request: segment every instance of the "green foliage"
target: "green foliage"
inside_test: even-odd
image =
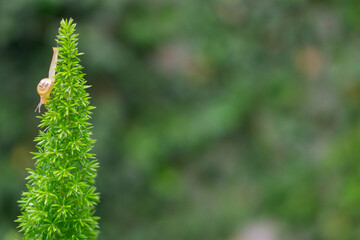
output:
[[[0,97],[0,239],[21,239],[15,235],[16,224],[12,222],[20,213],[16,202],[23,189],[24,169],[33,165],[28,153],[32,151],[34,134],[37,130],[33,111],[39,99],[35,91],[36,83],[46,74],[49,55],[49,44],[56,32],[60,16],[72,16],[77,20],[81,49],[87,54],[82,62],[87,74],[86,80],[98,87],[89,89],[93,104],[98,106],[91,121],[94,125],[93,133],[97,141],[94,150],[102,163],[97,183],[101,189],[101,202],[96,212],[101,218],[99,239],[144,240],[162,239],[181,240],[198,240],[239,239],[236,233],[258,219],[267,218],[279,223],[289,235],[286,239],[298,240],[306,238],[331,240],[360,239],[358,229],[360,216],[357,206],[360,198],[358,161],[360,140],[357,128],[360,118],[360,96],[359,1],[290,0],[192,0],[172,1],[150,0],[109,0],[105,1],[36,1],[1,1],[0,6],[0,75],[2,80]]]
[[[23,193],[20,203],[22,214],[18,219],[19,226],[24,234],[24,239],[96,239],[98,232],[95,228],[98,228],[98,217],[94,216],[94,209],[99,200],[99,195],[95,191],[94,185],[98,163],[93,154],[88,152],[92,149],[94,141],[91,137],[91,125],[88,121],[93,107],[89,104],[89,94],[85,91],[87,87],[78,56],[82,54],[77,51],[78,36],[75,32],[75,25],[71,19],[61,21],[61,25],[57,39],[59,46],[59,57],[56,70],[55,83],[50,102],[46,106],[48,111],[40,117],[42,129],[36,139],[38,152],[34,153],[36,161],[35,169],[28,169],[30,174],[27,178],[29,182],[27,185],[28,191]]]

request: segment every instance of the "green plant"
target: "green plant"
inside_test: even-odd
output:
[[[93,154],[89,152],[92,148],[94,141],[91,137],[91,125],[88,121],[93,107],[89,104],[89,94],[84,90],[90,86],[85,85],[84,75],[80,64],[79,53],[77,48],[78,40],[75,31],[76,24],[71,20],[62,20],[56,42],[59,44],[59,57],[56,69],[55,84],[51,94],[50,102],[46,104],[48,111],[39,117],[41,119],[39,136],[35,140],[37,144],[38,152],[34,153],[36,161],[34,170],[28,169],[30,175],[26,178],[30,181],[27,185],[28,191],[24,192],[20,204],[23,213],[16,221],[20,223],[19,227],[24,234],[24,239],[96,239],[98,232],[98,217],[94,216],[95,206],[100,199],[94,185],[98,163]]]

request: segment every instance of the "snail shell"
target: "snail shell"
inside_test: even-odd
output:
[[[44,103],[49,103],[50,93],[53,87],[53,82],[52,80],[48,78],[43,78],[39,83],[37,87],[37,91],[40,96],[41,100]]]
[[[50,94],[52,90],[54,82],[50,79],[49,78],[45,78],[41,80],[37,86],[37,91],[40,96],[40,101],[35,111],[38,110],[40,111],[41,106],[49,102]]]

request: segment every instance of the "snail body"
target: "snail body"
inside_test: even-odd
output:
[[[38,110],[40,114],[41,106],[44,104],[48,103],[50,98],[50,94],[54,85],[55,79],[55,73],[56,65],[58,57],[58,48],[53,47],[53,55],[49,71],[49,77],[47,78],[42,79],[37,86],[37,91],[40,97],[40,101],[35,110],[35,112]]]

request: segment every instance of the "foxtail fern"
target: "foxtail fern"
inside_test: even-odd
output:
[[[91,115],[91,111],[94,107],[90,106],[89,94],[84,90],[89,87],[84,79],[83,68],[80,63],[78,48],[78,34],[74,33],[76,24],[71,20],[62,20],[58,35],[56,40],[59,46],[59,58],[57,63],[55,81],[50,100],[46,105],[47,111],[39,117],[41,119],[39,135],[36,139],[38,152],[33,153],[36,160],[35,169],[29,169],[27,189],[23,194],[20,203],[22,213],[17,220],[20,230],[24,235],[24,239],[34,240],[43,239],[62,239],[66,240],[75,239],[97,239],[98,217],[94,216],[95,206],[99,200],[99,196],[94,186],[98,163],[94,155],[90,151],[94,142],[91,131],[92,127],[88,121]]]

